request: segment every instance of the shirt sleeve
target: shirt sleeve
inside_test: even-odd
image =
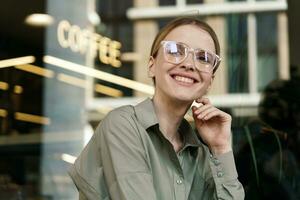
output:
[[[69,173],[79,192],[79,199],[82,200],[93,199],[97,199],[108,200],[109,195],[104,178],[103,168],[101,162],[100,156],[98,148],[96,141],[96,133],[93,136],[69,170]]]
[[[209,163],[212,173],[213,180],[215,184],[214,197],[214,199],[218,199],[218,200],[222,199],[227,200],[243,200],[245,197],[244,190],[242,185],[238,180],[238,176],[234,160],[233,153],[232,151],[231,151],[224,154],[215,156],[209,153]]]
[[[125,112],[113,112],[107,117],[106,117],[98,128],[96,132],[100,137],[98,141],[99,143],[103,167],[104,175],[111,199],[126,200],[138,200],[143,199],[148,200],[155,200],[156,196],[151,172],[148,161],[146,152],[136,124],[136,119],[131,115]]]
[[[153,184],[152,175],[149,167],[145,150],[137,129],[136,122],[130,114],[126,111],[115,110],[108,114],[102,121],[96,130],[94,135],[69,170],[69,173],[79,191],[79,199],[85,199],[94,200],[98,199],[109,200],[138,200],[142,199],[149,200],[156,200],[156,195]]]

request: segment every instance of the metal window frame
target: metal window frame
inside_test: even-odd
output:
[[[177,0],[175,6],[146,7],[142,7],[132,8],[128,9],[127,13],[127,17],[132,20],[156,19],[161,18],[168,18],[182,16],[188,16],[195,15],[195,10],[199,16],[217,15],[234,14],[252,13],[265,12],[277,12],[286,11],[288,6],[286,0],[266,1],[258,1],[232,2],[214,3],[202,4],[186,5],[184,0]]]

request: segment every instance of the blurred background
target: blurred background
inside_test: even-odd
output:
[[[125,104],[135,104],[152,95],[153,91],[152,81],[147,75],[147,65],[151,44],[158,30],[168,22],[178,16],[196,16],[210,24],[216,32],[220,40],[222,62],[217,72],[212,90],[208,95],[214,105],[233,115],[233,145],[239,177],[246,191],[246,199],[300,199],[300,151],[298,147],[300,143],[300,55],[298,51],[300,30],[300,2],[295,0],[118,0],[2,0],[0,10],[0,195],[0,199],[78,199],[78,192],[67,173],[68,169],[90,138],[99,122],[110,110]],[[186,118],[194,123],[188,114]]]

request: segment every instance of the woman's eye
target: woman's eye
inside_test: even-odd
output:
[[[197,60],[204,62],[208,62],[208,61],[207,57],[203,56],[204,55],[199,55],[198,57],[197,55]]]
[[[211,60],[209,55],[205,52],[198,52],[197,56],[196,54],[196,58],[199,62],[200,61],[204,63],[210,63]]]

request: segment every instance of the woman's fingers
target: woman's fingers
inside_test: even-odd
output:
[[[210,104],[211,104],[210,100],[208,98],[204,97],[200,98],[195,101],[198,103],[202,103],[203,105]]]
[[[199,106],[194,112],[194,114],[199,115],[199,114],[204,112],[209,109],[210,109],[214,107],[210,104],[206,104],[206,105]]]
[[[208,114],[217,110],[216,108],[211,106],[212,107],[208,107],[208,108],[203,110],[203,111],[198,114],[197,113],[197,118],[200,119],[206,119],[206,117]]]
[[[209,120],[214,117],[219,116],[220,116],[221,112],[220,114],[220,110],[214,109],[216,110],[213,110],[205,115],[204,114],[203,120]]]
[[[203,120],[208,120],[212,118],[217,116],[222,118],[222,119],[226,121],[230,119],[231,117],[230,115],[222,111],[210,104],[206,104],[206,105],[201,106],[197,108],[198,107],[193,106],[192,111],[193,109],[193,113],[195,117],[195,118]]]

